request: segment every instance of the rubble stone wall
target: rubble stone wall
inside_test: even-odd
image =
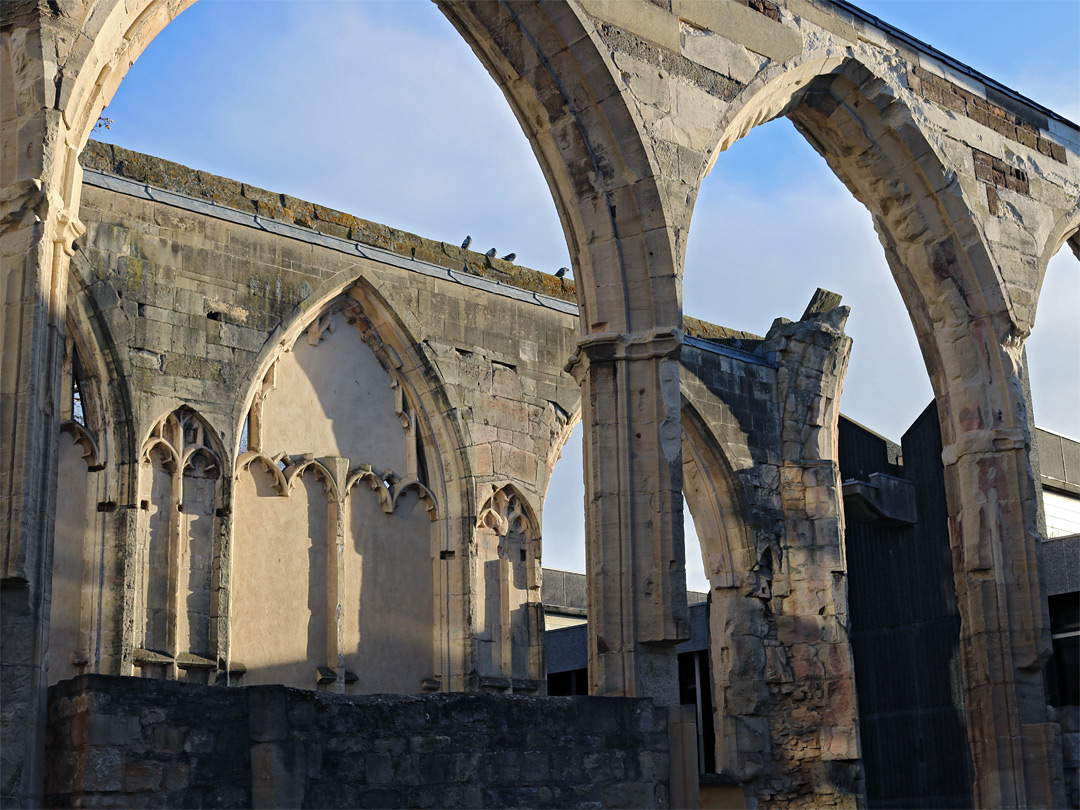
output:
[[[668,711],[644,699],[579,697],[553,698],[483,694],[352,697],[270,686],[229,689],[147,679],[89,675],[62,682],[50,689],[46,807],[382,807],[668,807]]]

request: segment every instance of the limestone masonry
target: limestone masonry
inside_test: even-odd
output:
[[[0,6],[2,353],[0,395],[2,610],[0,791],[4,805],[688,807],[711,801],[710,784],[744,807],[896,806],[864,756],[857,668],[851,640],[845,501],[895,524],[910,520],[902,476],[881,460],[872,482],[841,480],[839,403],[850,345],[839,296],[820,290],[797,321],[779,318],[759,337],[682,317],[681,268],[697,189],[719,153],[772,117],[787,115],[870,212],[919,339],[937,401],[918,468],[940,477],[940,578],[952,612],[955,730],[974,807],[1061,807],[1076,803],[1076,715],[1047,689],[1053,645],[1076,636],[1043,568],[1042,476],[1028,401],[1024,350],[1047,261],[1066,244],[1080,256],[1080,132],[1074,124],[846,4],[829,0],[569,0],[565,2],[436,0],[504,92],[539,159],[566,230],[577,284],[262,189],[88,140],[97,118],[146,44],[194,0],[13,0]],[[550,474],[575,423],[585,423],[588,698],[549,697],[541,597],[543,514]],[[677,648],[691,637],[682,534],[682,494],[693,512],[709,579],[709,654],[695,690],[709,692],[709,719],[694,710]],[[1056,489],[1071,493],[1068,462]]]

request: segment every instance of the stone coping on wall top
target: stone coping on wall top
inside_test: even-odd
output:
[[[284,194],[276,193],[109,144],[90,140],[80,157],[86,184],[163,203],[277,234],[361,256],[374,252],[371,258],[410,270],[481,288],[577,316],[575,281],[562,278],[369,221]],[[762,338],[751,333],[727,328],[685,315],[683,328],[688,336],[723,345],[754,358]]]
[[[50,720],[85,712],[98,713],[114,713],[126,702],[140,709],[147,707],[145,696],[157,696],[171,702],[177,699],[205,700],[209,698],[227,699],[237,694],[278,693],[297,701],[311,701],[326,704],[367,706],[382,705],[434,705],[452,706],[456,704],[560,704],[593,718],[614,712],[632,710],[636,707],[652,709],[654,705],[652,698],[619,696],[541,696],[533,694],[510,694],[481,691],[406,693],[344,694],[272,684],[262,684],[246,686],[228,686],[95,673],[84,673],[51,685],[48,689],[49,713]],[[87,700],[72,700],[88,693],[100,696]]]
[[[1041,105],[1011,88],[917,38],[845,0],[808,0],[814,5],[830,7],[834,14],[838,9],[851,15],[854,19],[870,25],[907,46],[916,52],[939,63],[948,70],[980,83],[984,86],[986,98],[990,100],[995,96],[1014,107],[1018,106],[1025,119],[1042,116],[1062,122],[1076,130],[1077,125],[1062,115]],[[1038,115],[1032,116],[1032,111]]]

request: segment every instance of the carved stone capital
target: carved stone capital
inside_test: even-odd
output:
[[[53,240],[69,257],[74,255],[76,249],[74,243],[86,230],[86,226],[79,218],[75,212],[68,208],[61,208],[57,212],[52,230]]]
[[[1025,450],[1028,438],[1023,427],[969,430],[959,435],[949,444],[943,447],[942,459],[944,466],[956,465],[964,456],[981,456],[1006,452]]]
[[[653,329],[639,332],[604,332],[585,335],[578,340],[574,353],[563,368],[581,384],[591,364],[670,357],[678,360],[683,342],[683,332],[679,329]]]
[[[60,196],[48,192],[41,180],[28,180],[7,184],[0,192],[0,226],[5,234],[22,228],[38,227],[34,240],[40,239],[46,234],[55,243],[61,246],[68,257],[75,253],[74,242],[87,230],[77,215]]]

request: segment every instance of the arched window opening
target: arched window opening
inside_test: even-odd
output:
[[[241,432],[236,478],[230,627],[229,678],[232,685],[277,684],[355,694],[437,692],[447,679],[437,667],[436,649],[447,631],[438,612],[438,563],[431,554],[439,518],[436,498],[424,483],[428,476],[419,447],[426,443],[437,456],[426,412],[399,357],[358,302],[357,283],[294,326],[255,387]],[[303,622],[290,624],[292,616],[303,616]]]
[[[797,319],[817,287],[840,293],[852,312],[844,330],[854,342],[841,405],[845,413],[887,435],[900,436],[933,396],[911,322],[892,277],[868,211],[852,195],[788,119],[781,118],[755,128],[719,157],[701,187],[688,240],[684,288],[687,315],[763,336],[776,316]]]
[[[561,457],[554,467],[544,502],[544,567],[581,574],[586,572],[584,498],[585,488],[583,479],[582,426],[578,422],[563,447]],[[702,557],[701,547],[693,517],[684,497],[683,516],[687,586],[688,591],[704,593],[710,589]]]
[[[493,487],[480,509],[476,529],[476,579],[484,594],[482,610],[475,633],[477,653],[476,669],[479,688],[502,692],[542,693],[545,678],[542,606],[540,596],[541,571],[539,527],[531,507],[525,497],[511,484]]]
[[[1067,243],[1061,247],[1048,264],[1041,291],[1035,325],[1026,344],[1035,425],[1076,439],[1080,439],[1080,363],[1080,261]]]
[[[1076,706],[1080,701],[1080,627],[1076,614],[1080,595],[1068,573],[1080,533],[1080,465],[1075,464],[1080,436],[1080,321],[1080,261],[1067,242],[1049,261],[1041,290],[1036,325],[1026,346],[1035,428],[1034,440],[1038,451],[1045,527],[1043,550],[1053,653],[1045,668],[1048,702],[1055,706]],[[1071,237],[1080,243],[1080,234]]]
[[[159,420],[142,446],[140,473],[140,511],[136,571],[136,607],[134,664],[144,677],[171,678],[206,683],[218,664],[220,649],[213,621],[219,610],[214,585],[215,569],[221,553],[219,525],[226,499],[222,474],[223,466],[215,433],[196,412],[185,406]]]
[[[94,668],[101,659],[101,636],[104,596],[98,584],[104,553],[106,526],[116,504],[101,497],[105,494],[103,442],[100,427],[100,403],[89,401],[98,390],[84,366],[74,324],[69,322],[63,371],[67,395],[62,405],[58,460],[58,492],[52,563],[52,606],[49,630],[49,680],[51,684]]]

